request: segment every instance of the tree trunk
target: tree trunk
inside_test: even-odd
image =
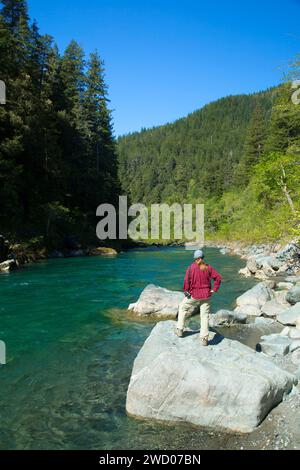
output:
[[[281,185],[281,188],[287,200],[292,212],[295,216],[296,213],[296,211],[294,205],[294,204],[287,188],[286,185]]]

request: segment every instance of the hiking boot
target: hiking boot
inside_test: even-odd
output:
[[[183,336],[183,330],[177,328],[175,334],[180,338],[184,337]]]
[[[208,338],[200,338],[200,343],[201,345],[206,347],[207,345],[208,347]]]

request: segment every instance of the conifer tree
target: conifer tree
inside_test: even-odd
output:
[[[263,154],[266,136],[266,124],[265,119],[261,105],[258,103],[255,107],[249,124],[245,142],[243,155],[235,171],[234,179],[235,185],[244,187],[249,181],[254,165],[258,163]]]

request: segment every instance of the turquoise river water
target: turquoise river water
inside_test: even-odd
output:
[[[61,259],[37,263],[10,274],[0,276],[0,339],[7,344],[7,365],[0,367],[0,449],[144,449],[225,448],[231,436],[182,425],[168,425],[139,421],[127,417],[125,411],[126,393],[134,359],[154,324],[130,319],[126,311],[128,304],[136,300],[145,286],[150,283],[176,290],[181,289],[184,271],[190,262],[192,253],[182,248],[132,250],[113,258],[103,257]],[[253,280],[245,279],[238,275],[238,270],[244,263],[236,257],[224,256],[214,249],[207,249],[207,260],[222,273],[224,280],[221,290],[213,300],[213,310],[231,307],[236,297],[253,285]]]

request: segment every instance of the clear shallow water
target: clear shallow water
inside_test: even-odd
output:
[[[181,248],[167,248],[131,251],[114,258],[101,257],[54,260],[39,263],[10,274],[0,276],[0,339],[6,342],[8,364],[0,369],[0,449],[145,449],[224,448],[229,436],[183,426],[165,425],[136,421],[125,415],[125,399],[133,362],[140,348],[153,327],[153,323],[141,323],[129,320],[124,309],[137,298],[146,284],[153,283],[171,289],[181,289],[183,274],[191,259],[191,253]],[[254,284],[253,280],[241,278],[237,272],[244,263],[237,258],[221,255],[218,250],[207,249],[207,260],[222,273],[224,280],[221,290],[213,300],[213,310],[231,307],[235,298]]]

